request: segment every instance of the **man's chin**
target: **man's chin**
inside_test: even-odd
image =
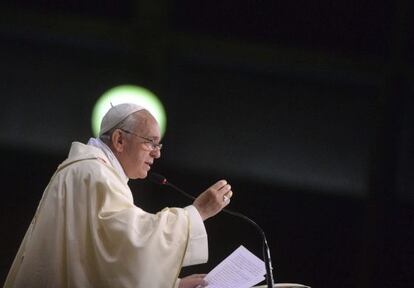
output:
[[[131,179],[144,179],[148,176],[148,172],[147,171],[143,171],[141,172],[137,175],[135,175],[132,177],[129,178]]]

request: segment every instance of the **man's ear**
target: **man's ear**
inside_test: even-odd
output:
[[[115,151],[119,152],[123,152],[125,143],[125,139],[126,140],[122,132],[118,129],[116,129],[112,134],[111,139],[112,145]]]

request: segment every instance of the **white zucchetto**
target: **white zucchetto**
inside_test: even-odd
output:
[[[138,111],[142,110],[146,109],[145,108],[139,105],[131,103],[123,103],[118,105],[112,106],[104,116],[101,123],[99,135],[102,135],[107,132],[113,128],[118,124],[125,119],[130,115]]]

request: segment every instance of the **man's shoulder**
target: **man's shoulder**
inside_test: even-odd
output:
[[[64,173],[72,172],[83,173],[87,172],[89,174],[103,174],[110,171],[109,167],[104,160],[97,157],[84,157],[86,158],[69,159],[66,160],[59,165],[56,172],[59,173],[63,172]]]
[[[67,159],[60,164],[57,169],[56,173],[65,173],[75,173],[80,176],[84,176],[88,175],[92,176],[97,179],[101,177],[107,178],[111,178],[115,180],[119,178],[120,182],[124,182],[116,170],[112,166],[112,165],[102,150],[96,147],[78,142],[73,142]]]
[[[94,158],[101,158],[106,159],[106,157],[102,150],[96,147],[78,142],[72,142],[72,144],[69,152],[68,157],[65,161],[69,161],[85,159]]]
[[[98,148],[78,142],[73,142],[67,159],[65,160],[58,166],[57,171],[58,172],[62,170],[74,169],[78,170],[80,169],[93,170],[100,171],[101,169],[106,170],[110,168],[110,164],[107,158],[103,152]]]

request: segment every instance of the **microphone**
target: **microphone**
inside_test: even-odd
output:
[[[268,288],[274,288],[274,280],[272,270],[273,270],[272,265],[270,251],[266,237],[264,232],[260,226],[252,220],[246,216],[240,213],[225,208],[221,210],[226,213],[243,219],[255,227],[259,232],[262,237],[263,241],[262,249],[263,257],[265,263],[266,273],[266,282]],[[154,172],[152,172],[148,175],[148,179],[152,182],[161,185],[169,186],[170,187],[184,195],[184,196],[193,200],[197,198],[179,188],[173,184],[167,181],[166,177]]]

